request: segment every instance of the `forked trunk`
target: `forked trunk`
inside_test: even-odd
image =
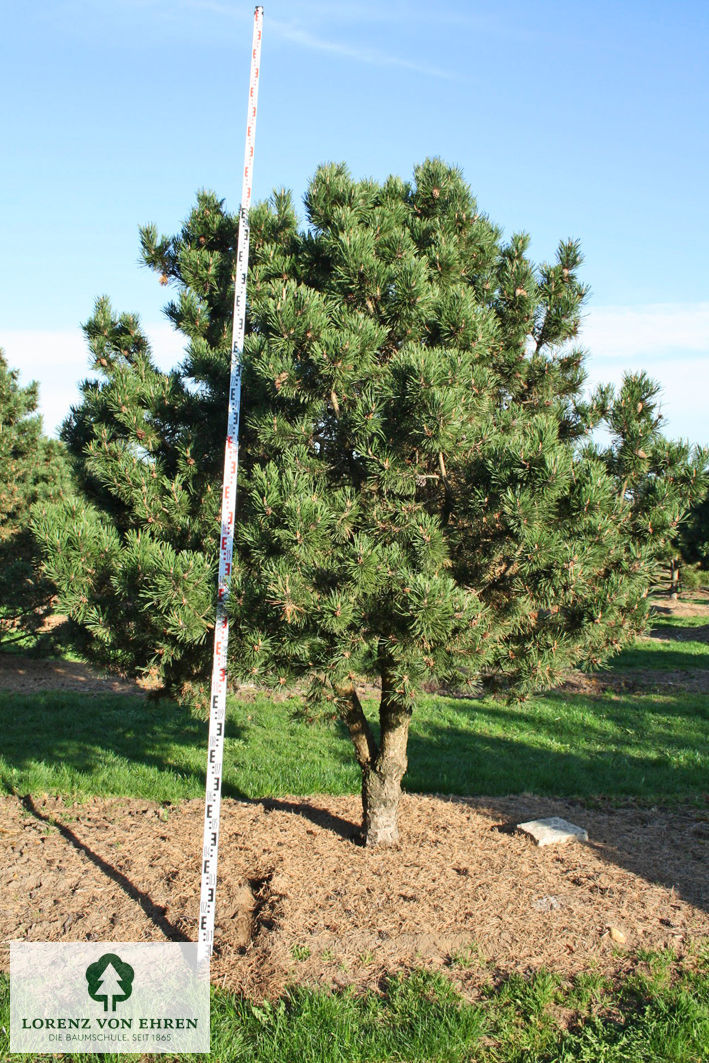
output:
[[[411,711],[391,701],[386,684],[383,684],[382,697],[380,705],[380,744],[378,748],[355,691],[350,689],[340,703],[342,717],[348,728],[362,772],[363,835],[365,846],[394,846],[399,842],[398,813],[401,794],[401,782],[407,767],[407,745]]]

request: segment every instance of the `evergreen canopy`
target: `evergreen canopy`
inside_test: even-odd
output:
[[[405,764],[406,729],[417,691],[426,680],[472,682],[520,696],[550,686],[570,665],[599,663],[631,640],[644,624],[653,562],[700,484],[707,455],[665,441],[659,432],[655,388],[644,374],[627,379],[617,395],[608,387],[583,401],[584,354],[575,343],[587,290],[578,276],[581,252],[575,240],[560,243],[553,263],[533,266],[524,233],[508,239],[480,212],[459,171],[434,158],[416,168],[414,180],[354,181],[342,164],[320,167],[305,196],[307,227],[299,228],[289,194],[280,192],[251,211],[251,261],[243,386],[230,665],[232,676],[280,684],[298,676],[310,678],[310,699],[335,705],[350,730],[365,782],[365,818],[370,840],[391,841],[397,832],[370,812],[385,790],[395,805]],[[98,379],[83,384],[83,400],[63,429],[90,505],[53,507],[37,520],[47,553],[47,571],[61,589],[63,605],[82,626],[96,656],[123,669],[154,669],[171,686],[208,679],[210,668],[235,256],[238,222],[211,193],[202,193],[179,234],[167,239],[148,226],[141,231],[143,260],[177,291],[166,314],[189,341],[183,365],[166,375],[156,369],[136,317],[115,314],[103,298],[85,329]],[[382,681],[381,740],[377,745],[356,693],[363,676]],[[604,419],[612,438],[604,449],[590,443],[590,431]]]

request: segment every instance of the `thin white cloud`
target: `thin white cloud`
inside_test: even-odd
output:
[[[624,373],[644,370],[661,385],[660,407],[666,422],[665,431],[670,437],[687,439],[702,445],[709,445],[709,416],[707,412],[709,392],[709,303],[689,304],[657,304],[592,308],[585,319],[580,338],[588,353],[589,386],[604,383],[620,384]]]
[[[374,48],[365,48],[322,36],[293,21],[288,22],[269,16],[267,25],[269,34],[273,34],[283,40],[308,50],[338,55],[366,65],[404,69],[426,76],[451,81],[461,81],[460,75],[443,68],[411,60]],[[220,15],[243,22],[243,11],[215,0],[183,0],[182,7]],[[371,19],[373,13],[362,8],[361,17],[363,23]],[[329,24],[337,17],[337,8],[333,8],[328,19]],[[351,9],[350,16],[355,13]]]
[[[364,64],[385,67],[392,67],[409,70],[425,76],[452,81],[460,81],[460,76],[453,72],[439,67],[423,64],[373,49],[358,47],[320,37],[293,24],[271,19],[269,24],[277,34],[285,40],[305,48],[343,56]]]
[[[0,330],[0,345],[11,368],[20,370],[20,383],[25,385],[34,380],[39,381],[39,410],[42,415],[45,433],[56,435],[71,406],[81,401],[79,383],[90,375],[88,349],[82,332],[79,328],[63,330]],[[183,357],[184,340],[167,323],[143,326],[150,340],[156,364],[165,371],[176,365]]]
[[[315,0],[291,0],[286,4],[279,5],[288,10],[289,15],[303,24],[332,26],[338,24],[422,26],[449,26],[484,33],[526,38],[540,35],[539,31],[523,30],[520,25],[511,25],[509,19],[496,12],[457,12],[422,4],[417,7],[408,0],[401,0],[397,3],[364,2],[319,2]],[[242,20],[251,17],[251,10],[234,8],[221,0],[172,0],[171,7],[180,7],[212,12]],[[120,0],[121,3],[142,6],[162,5],[166,0]],[[267,3],[265,7],[265,23],[269,28],[279,22],[273,16],[271,6]]]
[[[363,64],[407,70],[429,77],[460,83],[470,81],[466,75],[444,67],[392,54],[380,48],[357,47],[347,41],[355,25],[359,30],[369,29],[375,39],[384,36],[383,27],[407,27],[431,36],[436,28],[446,28],[452,33],[471,33],[471,44],[492,39],[534,41],[544,36],[544,29],[513,23],[498,12],[450,11],[424,4],[416,6],[406,0],[388,4],[360,2],[327,3],[316,0],[290,0],[277,6],[287,12],[289,22],[273,16],[273,9],[266,3],[266,32],[307,50],[337,54]],[[249,6],[223,0],[116,0],[108,8],[103,0],[56,0],[55,9],[72,17],[82,17],[87,12],[104,16],[119,13],[138,16],[153,15],[159,20],[159,25],[176,25],[185,13],[212,14],[246,26],[251,23],[253,9]],[[190,25],[190,32],[213,37],[215,23],[203,18],[197,30]]]
[[[651,360],[675,351],[692,351],[709,359],[709,302],[689,304],[655,304],[635,306],[599,307],[590,310],[583,324],[581,339],[595,359],[601,358],[615,361],[619,359],[634,361],[641,359]]]

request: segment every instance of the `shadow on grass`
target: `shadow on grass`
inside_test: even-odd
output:
[[[705,644],[709,643],[709,624],[696,624],[692,625],[662,622],[652,626],[650,633],[652,637],[672,641],[701,643]]]
[[[208,723],[197,719],[188,709],[167,700],[156,701],[124,695],[87,696],[68,692],[48,692],[31,695],[12,694],[0,696],[0,763],[4,761],[2,784],[5,790],[24,792],[38,789],[135,796],[158,800],[172,800],[201,796],[204,791]],[[236,798],[243,796],[232,782],[223,780],[223,795]],[[135,793],[136,772],[143,770],[140,795]],[[230,725],[230,738],[239,737],[238,729]],[[47,782],[41,784],[43,771]]]
[[[517,707],[491,701],[463,702],[450,698],[438,698],[439,712],[423,718],[414,713],[409,742],[409,770],[403,782],[409,790],[461,794],[501,795],[525,792],[574,797],[633,797],[650,801],[691,800],[706,790],[709,781],[702,758],[709,753],[709,703],[702,694],[689,697],[618,696],[599,699],[551,695]]]
[[[695,651],[670,648],[667,644],[657,643],[651,645],[646,648],[638,647],[622,651],[608,663],[607,669],[612,672],[617,670],[636,669],[646,669],[651,671],[682,670],[686,671],[697,669],[704,671],[709,670],[709,655],[698,646]]]

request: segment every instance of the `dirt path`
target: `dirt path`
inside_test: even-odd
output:
[[[354,842],[360,811],[356,797],[224,802],[214,980],[257,997],[279,993],[288,982],[375,987],[386,972],[421,966],[444,969],[468,991],[492,974],[546,967],[569,974],[592,966],[607,973],[623,967],[625,950],[684,945],[709,933],[706,867],[709,815],[696,810],[591,809],[565,802],[531,797],[455,800],[409,795],[402,801],[402,848],[384,853],[364,849]],[[92,800],[80,807],[52,799],[0,799],[0,937],[8,940],[139,940],[194,939],[197,916],[203,808],[199,800],[168,807],[127,799]],[[540,848],[508,826],[538,814],[559,814],[588,829],[589,843]],[[611,927],[626,937],[621,946],[611,938]],[[7,966],[6,944],[0,962]]]
[[[65,690],[86,693],[105,693],[137,694],[144,693],[137,684],[129,680],[107,676],[83,662],[44,658],[40,659],[17,654],[0,654],[0,689],[26,694],[58,690]]]
[[[28,656],[0,653],[0,689],[22,693],[33,693],[51,690],[63,690],[92,693],[144,694],[150,685],[105,675],[84,662],[32,658]],[[668,690],[680,688],[700,693],[709,693],[709,670],[651,670],[634,669],[626,671],[600,672],[590,674],[573,671],[559,689],[598,697],[608,690],[631,692],[655,688]],[[659,623],[664,616],[709,616],[709,593],[699,591],[689,600],[657,599],[655,606]],[[652,641],[685,640],[709,641],[709,622],[706,626],[685,631],[670,632],[654,627],[646,637]]]

